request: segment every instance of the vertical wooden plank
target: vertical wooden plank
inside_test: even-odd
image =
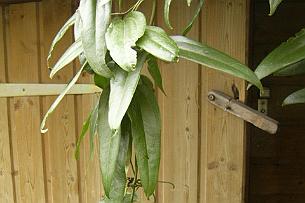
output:
[[[202,113],[201,118],[202,122],[201,157],[201,191],[200,202],[209,203],[217,203],[221,202],[234,203],[243,202],[244,185],[245,153],[245,125],[243,121],[219,109],[208,103],[206,97],[209,90],[214,89],[222,91],[232,95],[232,85],[235,84],[239,90],[241,100],[245,99],[245,82],[223,73],[218,72],[210,69],[204,69],[202,72]],[[203,30],[202,34],[203,40],[209,45],[223,51],[244,62],[246,61],[248,26],[247,28],[248,5],[249,1],[241,0],[223,0],[221,1],[207,0],[203,14],[202,26]]]
[[[7,106],[8,106],[6,97],[5,98],[0,99],[0,116],[1,114],[0,121],[0,183],[1,181],[0,188],[0,202],[9,203],[14,201],[13,185],[12,168],[11,161],[9,133],[8,112]],[[4,13],[3,11],[3,7],[0,7],[0,83],[6,82],[5,59],[5,48],[4,43],[5,41],[4,36],[5,32],[4,27],[4,21],[3,17]]]
[[[171,182],[175,185],[174,190],[170,184],[163,184],[159,183],[158,192],[158,202],[166,203],[170,202],[181,203],[192,203],[197,202],[197,183],[198,173],[197,169],[198,157],[198,110],[199,106],[198,101],[198,64],[181,60],[176,64],[170,64],[160,63],[161,67],[164,84],[164,88],[167,96],[158,91],[158,97],[162,118],[162,147],[161,152],[162,154],[159,180]],[[181,33],[183,29],[191,18],[197,5],[198,1],[192,1],[192,7],[188,8],[185,1],[173,1],[171,9],[171,22],[174,28],[173,33]],[[198,20],[195,24],[188,36],[194,39],[198,40],[199,34]],[[160,26],[164,22],[162,13],[158,13],[158,19]],[[162,11],[163,4],[159,2],[159,10]]]
[[[39,131],[40,116],[39,97],[10,98],[11,131],[14,165],[14,174],[16,197],[16,202],[45,202],[43,166],[42,157],[41,135]],[[36,3],[12,5],[6,7],[7,23],[7,36],[8,64],[8,82],[38,82],[38,45],[36,10]]]
[[[76,133],[76,124],[75,111],[74,96],[66,96],[58,107],[49,118],[47,124],[49,128],[48,133],[43,136],[45,157],[45,164],[47,191],[47,202],[74,202],[72,203],[79,202],[77,163],[74,157]],[[72,5],[70,0],[66,1],[56,0],[49,0],[39,3],[40,23],[41,49],[41,79],[43,83],[67,83],[73,75],[73,65],[69,65],[51,80],[49,80],[46,60],[50,45],[53,38],[63,24],[71,15],[71,9]],[[57,46],[53,56],[56,58],[62,54],[66,48],[72,44],[72,36],[71,32],[66,35],[58,46]],[[54,101],[56,97],[43,97],[43,112],[45,113],[50,106]]]

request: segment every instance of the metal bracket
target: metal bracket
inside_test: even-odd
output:
[[[271,118],[260,112],[253,109],[241,102],[222,92],[214,90],[213,90],[208,93],[208,98],[209,102],[225,111],[230,113],[246,121],[251,123],[255,126],[259,128],[272,134],[275,134],[277,131],[279,122]]]

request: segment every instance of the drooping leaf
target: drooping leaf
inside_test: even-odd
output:
[[[156,58],[152,56],[149,56],[147,61],[148,65],[148,70],[150,74],[154,80],[155,83],[157,87],[159,87],[162,92],[164,93],[163,82],[162,83],[162,78],[158,64]]]
[[[44,129],[46,122],[46,121],[48,117],[55,109],[66,94],[76,82],[80,76],[83,70],[87,63],[85,63],[73,78],[70,82],[60,94],[56,99],[47,112],[44,117],[41,123],[40,129],[41,133],[45,133],[49,130],[48,129]]]
[[[107,66],[105,62],[105,55],[107,50],[105,42],[105,34],[110,22],[111,14],[111,0],[97,0],[81,0],[79,8],[80,16],[81,21],[80,21],[79,25],[81,32],[81,39],[84,51],[85,56],[94,72],[105,77],[110,78],[112,75],[111,70]]]
[[[90,134],[90,158],[94,157],[93,156],[94,146],[94,139],[97,131],[97,127],[98,117],[99,104],[97,104],[94,108],[93,110],[91,119],[90,124],[90,132],[89,130]]]
[[[80,39],[79,39],[73,43],[65,52],[59,59],[51,70],[50,74],[50,78],[54,78],[53,77],[57,72],[70,63],[83,52],[82,43]]]
[[[119,149],[119,152],[117,160],[116,167],[112,184],[110,191],[109,198],[106,202],[118,203],[123,201],[125,193],[125,188],[127,179],[126,176],[125,167],[128,157],[129,143],[131,136],[131,132],[130,121],[128,117],[124,117],[121,128],[121,137]]]
[[[114,77],[110,81],[110,85],[111,89],[109,101],[109,124],[111,129],[118,129],[123,118],[133,97],[135,91],[140,77],[140,72],[143,66],[147,56],[147,54],[143,53],[138,55],[138,61],[135,70],[131,72],[127,72],[117,67],[114,72]]]
[[[288,66],[281,70],[274,73],[275,76],[291,76],[305,74],[305,60],[302,60],[294,64]]]
[[[164,30],[158,27],[152,26],[147,26],[145,32],[145,34],[138,40],[137,45],[149,53],[162,60],[170,62],[177,62],[178,60],[179,54],[179,50],[176,43],[168,36]]]
[[[154,85],[150,79],[145,75],[141,74],[141,76],[140,80],[139,85],[145,85],[151,88],[152,90],[154,87]]]
[[[74,37],[75,41],[78,41],[76,40],[81,39],[81,19],[79,10],[76,10],[75,14],[76,16],[75,15],[74,31]],[[82,66],[85,63],[86,59],[84,53],[82,52],[79,56],[79,61]]]
[[[194,13],[194,14],[191,20],[186,27],[183,32],[184,37],[191,29],[195,21],[199,15],[202,8],[204,4],[205,0],[200,0],[196,10]]]
[[[305,89],[300,89],[302,90],[299,90],[295,92],[290,95],[284,100],[282,105],[284,106],[287,105],[296,104],[305,103]]]
[[[255,71],[255,72],[259,79],[261,79],[267,76],[283,69],[288,66],[296,63],[304,59],[305,59],[305,28],[298,33],[297,32],[296,36],[289,39],[271,52],[259,65]]]
[[[136,99],[140,107],[142,120],[144,126],[145,138],[146,145],[148,158],[149,183],[148,188],[143,188],[148,197],[152,195],[155,190],[158,178],[159,169],[160,161],[160,152],[161,130],[161,124],[160,113],[157,100],[153,90],[150,86],[143,85],[139,85],[137,90],[135,99]],[[140,118],[138,122],[141,122]],[[136,155],[138,156],[137,150]],[[138,163],[140,165],[139,160]],[[141,169],[140,172],[141,175]]]
[[[270,16],[274,14],[276,10],[279,5],[283,0],[269,0],[270,10],[269,16],[270,14]]]
[[[124,70],[129,72],[134,70],[137,62],[137,52],[131,47],[134,47],[137,40],[144,34],[146,25],[146,21],[145,17],[143,13],[136,11],[134,11],[129,13],[122,19],[118,17],[113,20],[108,29],[106,33],[106,44],[111,56],[116,63]]]
[[[164,14],[164,20],[165,24],[169,27],[167,28],[173,29],[173,27],[171,25],[169,17],[170,7],[172,0],[165,0],[164,3],[164,12],[163,10]]]
[[[136,158],[140,175],[141,181],[141,183],[146,194],[148,197],[149,187],[149,176],[148,155],[146,141],[144,127],[141,111],[139,104],[137,100],[133,100],[128,110],[128,115],[130,119],[131,123],[132,135]]]
[[[208,46],[187,38],[183,36],[174,36],[172,37],[176,42],[180,50],[179,53],[180,57],[211,68],[224,72],[243,79],[248,81],[256,86],[262,90],[262,84],[254,73],[246,66],[241,63],[237,60],[224,53],[217,50]]]
[[[98,116],[98,131],[100,147],[100,164],[101,168],[102,180],[106,196],[109,197],[114,176],[116,164],[117,159],[119,150],[121,134],[120,127],[116,130],[111,130],[108,123],[108,113],[109,115],[108,101],[110,92],[109,88],[104,89],[100,98]]]
[[[80,145],[82,142],[85,136],[87,131],[88,131],[89,127],[92,114],[92,112],[91,112],[86,120],[83,124],[82,128],[81,133],[77,141],[75,153],[75,159],[79,160],[77,159],[79,159],[80,149]]]
[[[54,49],[57,44],[62,38],[70,27],[75,23],[76,16],[79,14],[75,13],[66,21],[66,22],[56,35],[53,40],[51,45],[50,48],[47,59],[48,68],[50,68],[49,63],[50,60],[52,56],[52,53]]]

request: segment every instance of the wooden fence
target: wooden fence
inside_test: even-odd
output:
[[[182,60],[177,64],[170,65],[160,62],[167,97],[158,91],[158,98],[162,115],[162,156],[159,180],[171,182],[176,185],[174,189],[169,184],[158,184],[157,203],[193,203],[197,202],[208,203],[234,203],[243,202],[245,143],[244,122],[208,104],[206,98],[207,92],[212,88],[232,94],[231,88],[233,84],[238,87],[241,99],[245,98],[245,82],[229,76]],[[75,146],[82,124],[96,99],[94,95],[88,96],[67,96],[48,120],[49,132],[42,136],[39,131],[39,125],[42,117],[54,100],[54,96],[0,98],[0,202],[47,202],[62,203],[71,202],[96,203],[102,195],[102,191],[96,146],[94,158],[90,161],[88,139],[82,144],[80,161],[75,160],[74,155]],[[18,4],[2,5],[0,11],[0,83],[66,83],[78,67],[77,63],[70,65],[51,81],[48,77],[48,71],[46,67],[46,58],[52,38],[66,19],[70,16],[75,6],[73,0],[43,0],[42,2]],[[189,36],[194,39],[200,40],[245,62],[247,49],[248,0],[207,0],[201,18],[197,20]],[[174,33],[179,33],[190,19],[198,2],[194,0],[192,5],[189,9],[184,1],[173,1],[171,16],[172,23],[175,28]],[[58,47],[57,56],[72,42],[72,31]],[[159,0],[157,20],[159,25],[163,25],[162,7],[164,2]],[[150,13],[151,1],[146,1],[142,7],[145,12]],[[84,73],[80,80],[81,84],[90,82],[90,77]]]

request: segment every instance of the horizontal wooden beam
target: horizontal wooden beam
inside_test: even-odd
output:
[[[3,97],[16,97],[37,96],[46,96],[59,95],[66,86],[66,84],[29,84],[7,83],[1,83],[0,86],[0,98]],[[92,84],[75,84],[70,90],[67,94],[77,95],[88,94],[100,93],[102,90],[98,87]]]
[[[42,0],[0,0],[0,4],[14,4],[21,3],[34,2],[38,2]]]

